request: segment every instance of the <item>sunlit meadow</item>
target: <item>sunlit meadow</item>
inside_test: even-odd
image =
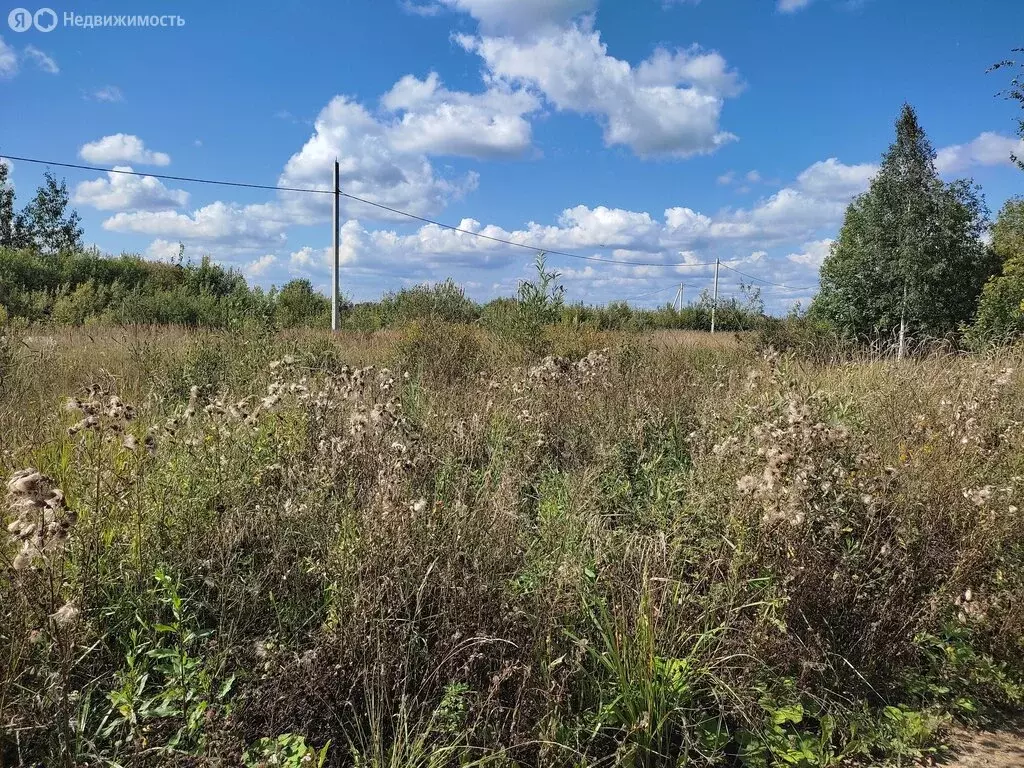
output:
[[[862,355],[809,359],[780,355],[753,336],[691,333],[628,334],[548,329],[529,350],[478,328],[423,321],[400,330],[367,334],[215,332],[136,328],[7,332],[0,350],[0,462],[7,481],[7,542],[0,552],[0,765],[379,766],[809,766],[911,764],[941,750],[949,722],[987,722],[1021,705],[1020,660],[1024,646],[1024,402],[1019,348],[975,356],[929,353],[903,361]]]

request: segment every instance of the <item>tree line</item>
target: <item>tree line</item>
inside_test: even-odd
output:
[[[19,211],[7,166],[0,162],[0,322],[53,323],[64,325],[109,324],[171,324],[220,328],[252,326],[267,328],[330,327],[330,302],[306,279],[292,280],[279,289],[250,286],[242,274],[204,257],[197,263],[184,259],[184,245],[170,262],[152,262],[132,253],[110,258],[93,249],[83,249],[80,216],[70,205],[66,183],[48,172],[33,198]],[[519,340],[536,338],[540,325],[557,324],[601,330],[710,329],[713,302],[707,293],[680,311],[667,306],[654,310],[638,309],[621,300],[601,307],[565,303],[556,272],[549,271],[540,258],[537,280],[523,280],[517,296],[478,304],[450,279],[438,284],[422,284],[386,294],[378,301],[344,305],[343,328],[370,332],[422,320],[455,323],[476,323]],[[716,326],[725,331],[755,330],[764,322],[764,307],[757,292],[744,287],[741,297],[718,302]]]

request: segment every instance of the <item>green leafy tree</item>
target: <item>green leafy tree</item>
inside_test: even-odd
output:
[[[1011,341],[1024,335],[1024,198],[1017,198],[1006,202],[993,228],[993,250],[1003,262],[1003,270],[1001,274],[990,279],[984,288],[976,321],[968,333],[968,339],[976,346]]]
[[[26,244],[31,245],[46,253],[81,250],[82,246],[82,230],[78,213],[69,207],[69,196],[65,180],[58,181],[50,172],[45,172],[43,185],[39,187],[34,198],[14,219],[15,239],[18,245]]]
[[[905,321],[908,334],[919,336],[948,336],[973,318],[984,282],[998,270],[998,261],[981,239],[987,225],[987,211],[977,189],[965,180],[944,184],[935,170],[934,152],[912,108],[906,104],[896,125],[896,139],[883,158],[883,162],[868,191],[850,204],[840,234],[821,270],[821,291],[811,307],[811,314],[846,335],[867,339],[894,335]]]
[[[1024,111],[1024,63],[1013,59],[1007,59],[997,63],[991,67],[989,71],[1008,69],[1013,71],[1009,87],[1002,92],[1003,97],[1018,102]],[[1018,134],[1024,139],[1024,116],[1016,119]],[[1024,171],[1024,158],[1011,154],[1011,159]],[[1024,48],[1014,48],[1013,53],[1024,54]]]
[[[306,279],[298,279],[287,283],[276,296],[276,309],[275,313],[277,324],[284,328],[309,325],[322,326],[330,323],[330,300],[315,291],[310,281]]]

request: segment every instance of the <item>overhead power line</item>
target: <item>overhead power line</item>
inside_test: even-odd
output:
[[[324,189],[282,187],[269,185],[197,178],[135,171],[130,170],[59,162],[7,155],[0,155],[0,158],[21,162],[65,168],[118,174],[142,177],[151,177],[166,180],[241,188],[333,195],[333,191]]]
[[[735,273],[752,280],[771,286],[787,290],[797,291],[808,290],[813,290],[816,286],[800,287],[794,287],[770,281],[741,271],[731,266],[725,262],[721,262],[721,266],[725,267]]]
[[[636,296],[628,297],[624,300],[629,301],[636,301],[652,297],[656,295],[665,293],[671,290],[676,290],[678,286],[674,285],[664,288],[641,294]]]
[[[683,267],[687,268],[710,267],[715,263],[676,263],[627,261],[594,256],[586,256],[532,245],[492,236],[447,224],[340,191],[340,196],[393,214],[455,232],[514,247],[545,254],[580,260],[629,266],[658,267]],[[290,187],[150,173],[72,163],[57,162],[10,155],[0,155],[4,159],[20,162],[64,168],[155,178],[165,180],[240,188],[301,193],[334,195],[334,190]]]

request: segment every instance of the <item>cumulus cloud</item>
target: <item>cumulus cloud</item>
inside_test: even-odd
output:
[[[993,132],[984,132],[966,144],[954,145],[940,149],[936,154],[935,164],[938,171],[944,174],[956,173],[973,166],[992,166],[1012,163],[1011,156],[1024,157],[1024,139],[1013,138]]]
[[[176,241],[174,242],[162,239],[156,239],[147,247],[143,254],[147,258],[151,260],[167,262],[177,258],[181,253],[182,244]]]
[[[246,276],[250,278],[261,278],[277,263],[277,259],[272,253],[261,257],[250,262],[243,267],[243,271]]]
[[[868,189],[871,179],[878,173],[878,166],[873,164],[846,165],[833,158],[815,163],[803,171],[797,179],[800,189],[808,193],[827,199],[847,199]]]
[[[190,197],[186,191],[168,189],[161,181],[151,176],[135,176],[115,171],[132,171],[131,166],[116,166],[113,172],[107,172],[107,177],[81,182],[75,189],[74,200],[77,204],[88,205],[101,210],[139,211],[175,208],[186,206]]]
[[[486,63],[489,78],[514,86],[518,85],[537,90],[558,109],[597,116],[603,125],[606,145],[626,145],[641,157],[662,155],[682,157],[711,152],[737,138],[718,126],[725,98],[736,95],[742,87],[738,77],[718,53],[702,51],[696,47],[672,52],[660,49],[637,67],[610,55],[598,32],[584,25],[574,25],[568,28],[552,29],[525,40],[509,37],[457,37],[458,42],[467,50],[477,53]]]
[[[768,249],[783,245],[803,243],[802,252],[792,254],[787,263],[808,267],[827,250],[828,241],[810,239],[816,233],[834,231],[842,217],[846,201],[822,198],[795,187],[786,187],[752,207],[709,214],[683,206],[668,208],[660,219],[647,212],[579,205],[562,211],[553,225],[531,222],[514,231],[466,218],[458,224],[459,232],[427,224],[408,234],[383,229],[369,230],[357,221],[349,221],[343,229],[346,263],[400,266],[402,270],[421,269],[430,273],[459,266],[482,268],[506,267],[523,259],[525,250],[469,234],[476,233],[526,246],[586,254],[602,250],[623,261],[704,263],[716,257],[737,258],[754,266],[767,261]],[[327,269],[328,256],[306,249],[292,256],[293,264],[308,269],[316,263]],[[665,268],[645,267],[648,277],[666,276]],[[615,271],[629,264],[596,268]],[[630,272],[629,277],[640,276],[642,272]]]
[[[783,13],[792,13],[803,9],[810,5],[813,0],[778,0],[777,7],[778,10]]]
[[[364,106],[343,96],[337,96],[322,110],[315,123],[315,132],[302,148],[289,159],[278,182],[283,186],[331,189],[334,158],[340,161],[342,189],[349,194],[419,215],[431,215],[444,208],[448,202],[475,188],[479,177],[471,173],[455,179],[440,177],[424,154],[399,149],[393,144],[389,126],[375,118]],[[310,194],[290,198],[284,194],[284,204],[300,223],[313,223],[329,206],[329,198],[318,199]],[[350,215],[387,218],[384,214],[360,203],[344,200],[345,211]]]
[[[489,158],[522,154],[532,145],[532,128],[525,116],[540,108],[539,99],[523,90],[515,90],[499,85],[479,94],[451,91],[444,88],[437,73],[431,72],[424,81],[409,75],[397,82],[381,101],[385,109],[400,116],[398,121],[389,128],[388,137],[392,147],[399,152]]]
[[[829,255],[831,247],[834,242],[834,239],[823,239],[806,243],[805,242],[800,253],[792,253],[787,256],[789,260],[795,263],[812,267],[816,270],[820,268],[825,258]]]
[[[147,149],[142,139],[136,136],[122,133],[106,136],[94,142],[88,143],[82,146],[79,153],[82,158],[88,162],[109,164],[114,163],[128,163],[144,165],[167,166],[172,161],[168,154]]]
[[[103,222],[103,228],[109,231],[140,233],[187,243],[227,245],[240,250],[251,249],[267,250],[268,246],[280,245],[286,241],[285,231],[290,223],[275,204],[240,205],[218,201],[197,210],[190,214],[180,213],[172,210],[154,211],[119,212]]]
[[[517,0],[513,2],[506,0],[439,0],[440,4],[449,8],[467,13],[479,21],[484,32],[489,33],[519,35],[528,34],[537,30],[567,22],[577,16],[594,10],[598,0]]]

